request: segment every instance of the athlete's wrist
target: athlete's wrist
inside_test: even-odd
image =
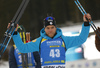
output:
[[[15,31],[13,35],[17,35],[17,31]]]

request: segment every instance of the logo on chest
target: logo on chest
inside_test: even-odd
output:
[[[42,41],[41,45],[47,47],[53,48],[54,47],[58,47],[56,48],[60,47],[64,47],[64,44],[62,39],[60,38],[56,38],[58,39],[54,39],[46,40]]]
[[[51,46],[56,45],[61,45],[62,44],[61,41],[57,40],[58,41],[48,41],[45,43],[49,46],[50,46],[53,45]]]

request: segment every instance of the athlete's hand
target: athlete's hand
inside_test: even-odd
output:
[[[18,26],[20,25],[16,24],[16,28],[15,31],[19,30],[18,29]],[[7,30],[11,25],[11,23],[8,23]]]
[[[83,17],[83,21],[86,22],[90,22],[91,20],[91,16],[88,12],[87,14],[84,14]]]
[[[7,30],[10,26],[10,23],[8,23]]]

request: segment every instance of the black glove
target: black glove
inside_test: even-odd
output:
[[[89,26],[90,25],[89,22],[84,22],[84,26]]]

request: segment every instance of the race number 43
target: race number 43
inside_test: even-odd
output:
[[[60,57],[60,50],[58,49],[51,49],[50,51],[50,55],[49,53],[50,57],[55,58],[56,57]]]

